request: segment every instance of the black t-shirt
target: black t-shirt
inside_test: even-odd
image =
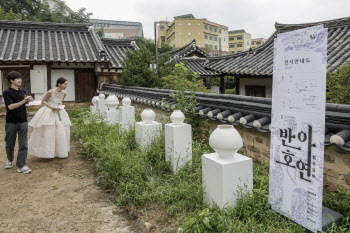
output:
[[[25,97],[26,92],[25,91],[20,89],[16,90],[10,87],[10,88],[4,91],[3,96],[5,104],[7,109],[6,118],[6,123],[20,123],[27,122],[27,116],[25,104],[24,104],[17,108],[12,110],[12,111],[8,109],[8,106],[12,104],[17,103],[23,100]]]

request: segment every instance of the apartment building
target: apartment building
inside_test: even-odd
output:
[[[228,36],[229,50],[230,53],[235,53],[243,51],[245,51],[251,48],[252,39],[251,38],[251,34],[247,33],[246,33],[244,29],[239,29],[241,30],[233,30],[228,32]]]
[[[228,27],[226,26],[209,21],[206,19],[197,19],[191,14],[186,15],[176,16],[172,22],[164,22],[158,25],[158,46],[160,46],[160,42],[164,42],[168,44],[177,48],[180,48],[194,40],[199,47],[204,50],[208,47],[211,49],[210,55],[216,56],[228,54]]]
[[[267,39],[261,38],[255,38],[257,39],[252,39],[251,42],[251,47],[254,48],[255,48],[263,44],[266,40]]]

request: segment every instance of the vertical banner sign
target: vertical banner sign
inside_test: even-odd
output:
[[[269,196],[269,202],[274,210],[288,217],[295,222],[312,231],[322,231],[322,206],[323,184],[324,149],[325,111],[326,87],[327,49],[328,30],[323,25],[319,25],[294,31],[278,34],[274,42],[273,81],[272,117],[271,130],[270,161]]]

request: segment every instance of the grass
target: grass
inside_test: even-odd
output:
[[[135,206],[145,209],[155,203],[161,203],[168,214],[167,218],[177,221],[184,232],[302,232],[303,228],[287,219],[270,209],[268,202],[268,169],[266,164],[254,165],[254,186],[252,195],[242,196],[237,205],[234,209],[209,208],[203,201],[202,172],[201,158],[202,154],[214,152],[210,147],[198,141],[193,141],[193,155],[192,166],[188,165],[179,170],[176,174],[172,174],[169,163],[165,161],[164,132],[159,140],[154,141],[151,148],[142,152],[135,142],[135,131],[119,134],[119,126],[110,126],[102,118],[97,116],[91,117],[88,110],[75,110],[69,113],[73,123],[72,136],[81,142],[85,154],[95,160],[99,171],[107,178],[109,187],[116,191],[117,204],[125,206]],[[342,228],[335,228],[330,232],[350,232],[350,192],[346,193],[340,189],[340,193],[324,193],[324,205],[345,215]]]

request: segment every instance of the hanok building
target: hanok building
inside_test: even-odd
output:
[[[90,100],[96,94],[98,76],[95,74],[103,69],[100,68],[109,67],[109,59],[104,46],[99,38],[95,33],[90,24],[65,24],[34,22],[0,21],[0,96],[9,86],[7,76],[9,72],[15,70],[23,74],[22,88],[30,95],[40,101],[47,91],[55,87],[56,81],[59,77],[65,77],[68,81],[67,94],[66,101],[85,101]]]
[[[276,23],[275,26],[276,30],[268,40],[263,44],[256,48],[241,52],[225,56],[217,57],[208,57],[205,66],[209,69],[227,75],[231,75],[235,77],[236,81],[236,88],[237,94],[241,95],[263,97],[272,97],[273,56],[274,43],[274,39],[277,34],[285,32],[322,24],[323,24],[329,29],[328,38],[328,58],[327,71],[332,73],[350,60],[350,17],[344,18],[320,22],[301,24],[282,24]]]
[[[98,79],[98,87],[100,87],[102,83],[109,83],[113,84],[118,82],[116,81],[122,77],[122,71],[124,67],[124,60],[127,54],[127,50],[131,52],[139,49],[134,39],[112,39],[102,38],[101,40],[105,47],[108,55],[110,59],[109,65],[106,67],[102,67],[98,73],[97,71]]]
[[[170,60],[175,60],[177,64],[178,63],[184,63],[187,69],[188,68],[191,72],[195,72],[199,75],[198,76],[199,79],[203,79],[204,83],[206,83],[206,79],[209,78],[213,77],[217,77],[221,74],[220,73],[210,70],[203,66],[203,64],[210,55],[204,51],[198,46],[197,45],[195,40],[193,40],[193,41],[186,45],[178,49],[166,53],[170,55]]]

